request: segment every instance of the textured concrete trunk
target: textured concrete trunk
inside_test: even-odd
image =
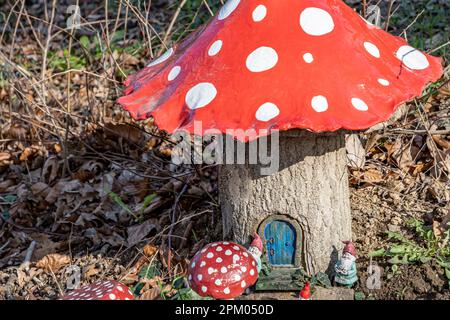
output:
[[[260,226],[265,219],[273,215],[285,215],[288,219],[297,221],[303,232],[302,265],[310,275],[319,271],[331,272],[331,267],[338,257],[338,252],[342,247],[341,240],[351,239],[351,215],[344,135],[338,133],[316,134],[306,131],[293,130],[280,133],[279,170],[268,177],[260,174],[261,165],[221,165],[219,179],[220,199],[223,218],[224,236],[235,241],[248,244],[252,234],[257,230],[264,239]]]

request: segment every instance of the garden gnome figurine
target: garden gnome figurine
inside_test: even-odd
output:
[[[352,287],[354,283],[358,280],[357,274],[356,263],[356,250],[352,242],[353,241],[342,241],[345,245],[341,259],[336,263],[335,268],[336,275],[335,278],[335,282],[341,285],[347,286],[348,287]]]
[[[255,232],[253,240],[249,248],[248,249],[249,253],[251,253],[257,263],[257,268],[258,274],[261,270],[262,266],[261,261],[261,257],[263,249],[262,241],[259,235]]]
[[[301,291],[299,296],[299,300],[312,300],[311,297],[310,283],[308,282],[307,281],[304,287]]]

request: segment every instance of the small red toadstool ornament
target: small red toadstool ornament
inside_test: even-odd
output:
[[[207,296],[216,299],[233,299],[239,296],[249,287],[255,284],[258,278],[257,264],[252,255],[241,245],[231,242],[224,241],[210,244],[205,247],[197,253],[191,261],[188,272],[188,278],[192,289],[197,292],[200,296],[206,297]]]
[[[158,127],[173,134],[178,128],[197,134],[205,134],[210,129],[230,135],[241,141],[259,143],[258,138],[282,131],[271,146],[280,146],[273,151],[269,170],[257,172],[268,165],[259,157],[256,164],[248,160],[242,165],[223,165],[218,175],[225,236],[239,243],[247,243],[254,229],[266,224],[271,231],[268,221],[272,215],[282,222],[284,235],[271,235],[271,247],[284,247],[283,252],[266,250],[271,264],[277,266],[303,267],[311,274],[326,270],[330,264],[336,262],[333,252],[341,239],[351,239],[351,218],[345,144],[345,130],[363,130],[389,119],[402,103],[420,95],[427,83],[438,80],[443,70],[440,59],[414,49],[402,38],[393,36],[366,21],[341,0],[228,0],[215,17],[205,26],[152,62],[143,70],[127,79],[125,93],[118,101],[136,120],[153,116]],[[268,243],[263,230],[259,229],[264,245]],[[241,134],[253,130],[253,134]],[[287,234],[289,242],[283,242]]]
[[[131,300],[135,299],[128,287],[124,285],[119,282],[109,280],[111,281],[98,281],[93,284],[84,286],[78,289],[72,291],[62,297],[61,296],[61,300]]]
[[[310,283],[308,282],[307,281],[304,287],[301,291],[299,295],[299,299],[302,300],[312,300],[311,298],[311,294]]]

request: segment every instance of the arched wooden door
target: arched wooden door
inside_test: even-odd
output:
[[[280,220],[274,220],[266,224],[264,231],[264,236],[266,240],[266,244],[268,259],[270,264],[276,266],[293,266],[295,263],[296,250],[297,236],[295,228],[288,221]]]

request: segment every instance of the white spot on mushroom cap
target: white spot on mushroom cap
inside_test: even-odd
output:
[[[202,274],[198,274],[197,277],[197,278],[200,282],[203,278]]]
[[[243,252],[243,255],[246,257],[248,257],[248,253],[247,252]]]
[[[413,70],[423,70],[429,67],[429,62],[426,56],[421,52],[410,46],[406,45],[399,48],[396,54],[397,58],[402,61],[405,66]]]
[[[163,54],[158,58],[151,62],[147,67],[151,67],[159,64],[167,60],[171,57],[174,52],[173,48],[170,48]]]
[[[390,84],[390,82],[388,80],[384,79],[380,79],[382,78],[378,79],[378,81],[381,85],[385,86],[389,86]]]
[[[225,256],[226,255],[228,256],[232,254],[232,251],[230,250],[226,250],[225,252]]]
[[[314,60],[314,58],[312,54],[310,53],[305,53],[303,56],[304,61],[309,64],[313,62]]]
[[[326,98],[326,97],[320,95],[312,98],[311,105],[314,110],[319,113],[324,112],[328,110],[328,102]]]
[[[240,2],[240,0],[228,0],[226,4],[221,8],[219,12],[218,19],[221,20],[225,19],[232,14],[239,4]]]
[[[223,282],[219,279],[216,279],[214,283],[218,286],[220,286],[222,283]]]
[[[266,6],[262,5],[258,5],[255,9],[252,14],[253,21],[255,22],[259,22],[263,20],[266,16],[267,14],[267,10]]]
[[[226,294],[230,294],[230,289],[227,287],[226,287],[223,292]]]
[[[244,279],[241,283],[241,287],[244,288],[246,287],[246,283]]]
[[[334,28],[334,23],[333,19],[330,14],[326,11],[320,8],[310,7],[303,10],[300,16],[300,25],[304,32],[312,36],[321,36],[330,33]]]
[[[233,256],[233,263],[235,263],[240,260],[240,259],[239,255],[235,254]]]
[[[368,109],[368,107],[366,103],[362,100],[358,98],[352,98],[351,102],[354,108],[360,111],[367,111]]]
[[[217,263],[220,263],[224,260],[220,257],[218,257],[216,260]]]
[[[223,266],[222,268],[221,266],[221,273],[227,273],[228,269],[227,271],[227,268]]]
[[[278,60],[278,55],[276,51],[272,48],[263,46],[255,50],[247,57],[246,64],[247,68],[252,72],[261,72],[269,70],[273,68],[277,64]]]
[[[200,263],[200,267],[202,267],[206,265],[206,263],[207,262],[203,261]]]
[[[251,269],[249,273],[251,273],[249,274],[253,276],[255,272],[254,269]]]
[[[217,90],[213,84],[204,82],[206,83],[201,83],[197,85],[190,89],[186,95],[185,101],[188,107],[193,110],[205,107],[212,102],[215,98],[217,94]]]
[[[109,293],[109,299],[114,300],[116,299],[116,295],[111,293],[110,295]]]
[[[260,121],[267,122],[273,119],[278,116],[280,112],[279,108],[275,104],[268,102],[260,106],[255,115],[256,119]]]
[[[211,267],[209,267],[207,271],[209,275],[210,274],[211,274],[215,272],[215,271],[216,270]]]
[[[364,42],[364,47],[369,54],[377,58],[380,58],[380,52],[377,46],[374,44],[370,42]]]
[[[233,249],[237,251],[241,250],[240,249],[240,247],[236,245],[232,247],[234,248]]]
[[[207,287],[206,286],[202,286],[201,290],[202,290],[203,293],[206,293],[207,291]]]
[[[234,281],[240,281],[241,280],[241,276],[238,274],[233,274],[232,278],[233,278]]]
[[[219,245],[216,249],[217,252],[219,252],[223,250],[224,249],[220,246]]]
[[[246,272],[247,270],[248,269],[244,266],[241,266],[241,270],[242,272]]]
[[[223,45],[223,41],[221,40],[217,40],[211,45],[208,51],[208,55],[210,56],[214,56],[218,54],[221,50]],[[217,245],[216,243],[215,245]]]
[[[196,264],[195,262],[196,261],[192,262],[191,267],[194,268]]]
[[[211,252],[209,252],[206,257],[210,259],[214,257],[214,254]]]
[[[180,66],[176,66],[172,68],[168,75],[168,81],[172,81],[176,78],[177,78],[181,71],[181,67]]]

